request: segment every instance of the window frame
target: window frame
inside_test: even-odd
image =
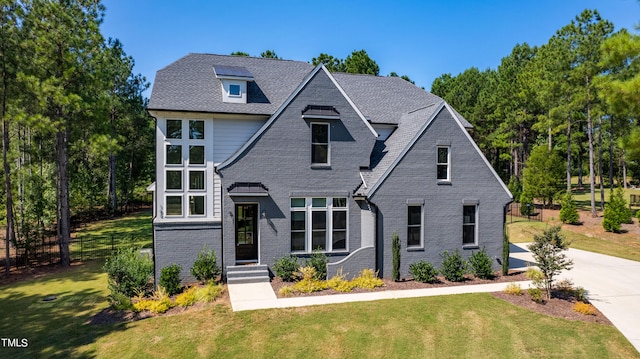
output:
[[[179,169],[174,167],[170,167],[166,169],[165,170],[165,191],[170,192],[182,192],[184,189],[184,174],[182,169]],[[169,188],[169,172],[175,172],[180,174],[180,187],[178,188]]]
[[[349,210],[348,197],[344,196],[338,196],[334,197],[290,197],[290,227],[291,253],[296,253],[305,254],[312,253],[315,249],[313,246],[314,233],[324,232],[324,248],[320,252],[329,253],[339,253],[348,252],[349,248]],[[345,228],[340,228],[334,231],[333,220],[333,213],[345,212]],[[293,250],[293,233],[304,233],[304,250]],[[304,213],[304,218],[305,226],[304,230],[300,229],[293,229],[293,212],[298,213]],[[314,229],[313,221],[314,213],[320,213],[324,213],[324,228]],[[344,248],[334,248],[334,232],[344,232]],[[325,199],[325,206],[314,206],[314,199]],[[300,200],[304,200],[304,206],[292,206],[293,200]],[[344,208],[338,204],[334,207],[334,199],[344,199]]]
[[[207,203],[206,196],[202,194],[188,194],[187,196],[189,205],[188,212],[189,217],[202,217],[206,216],[207,209],[206,208]],[[202,202],[202,207],[203,211],[200,215],[200,213],[192,213],[192,198],[197,198],[202,198],[203,204]]]
[[[310,122],[310,140],[311,146],[310,150],[311,160],[311,166],[330,166],[331,162],[331,128],[330,123],[322,122]],[[325,126],[327,130],[327,142],[314,142],[314,126]],[[326,146],[326,162],[314,162],[315,158],[314,153],[314,146]]]
[[[463,204],[462,223],[463,226],[462,231],[462,243],[463,247],[478,247],[478,232],[479,204]],[[466,227],[470,227],[473,226],[473,239],[474,239],[473,243],[465,243],[465,239]],[[473,208],[474,211],[473,222],[466,222],[465,210],[468,206],[468,208]]]
[[[188,173],[188,189],[189,191],[202,192],[206,192],[206,181],[207,177],[206,175],[206,171],[202,169],[203,170],[197,169],[199,170],[189,170]],[[191,175],[196,173],[202,173],[202,188],[192,188],[192,180]]]
[[[410,249],[420,248],[424,248],[424,205],[412,204],[408,204],[407,207],[407,248]],[[418,244],[409,244],[410,233],[412,228],[419,228],[419,239]],[[419,223],[415,224],[416,223],[411,223],[411,212],[410,212],[412,208],[419,208]]]
[[[165,198],[165,216],[168,217],[183,217],[184,215],[184,199],[182,194],[178,194],[180,195],[166,195]],[[177,198],[180,200],[180,204],[179,209],[180,207],[180,213],[178,214],[170,214],[168,213],[169,207],[169,198]]]
[[[241,98],[242,96],[242,88],[240,84],[233,83],[229,83],[228,88],[228,94],[227,92],[228,97],[237,98]],[[237,94],[232,91],[232,88],[237,88]]]
[[[446,145],[437,145],[436,148],[436,178],[438,182],[443,183],[451,183],[451,146]],[[439,153],[441,149],[447,149],[447,157],[446,162],[440,162],[440,153]],[[439,168],[442,166],[446,166],[446,178],[439,178],[440,173]]]

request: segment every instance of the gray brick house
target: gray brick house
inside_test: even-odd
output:
[[[157,177],[154,199],[154,254],[157,278],[162,267],[174,263],[182,265],[183,280],[190,282],[189,269],[203,245],[216,251],[225,276],[240,265],[259,264],[240,268],[270,268],[278,258],[292,254],[307,258],[316,249],[329,256],[328,275],[339,271],[352,276],[366,268],[376,269],[384,278],[391,275],[391,237],[394,232],[401,238],[402,276],[408,277],[408,265],[421,259],[440,265],[440,253],[458,249],[465,257],[483,246],[494,259],[501,256],[505,209],[512,196],[466,131],[472,126],[446,102],[400,78],[336,73],[303,62],[203,54],[190,54],[158,71],[147,110],[157,121]]]

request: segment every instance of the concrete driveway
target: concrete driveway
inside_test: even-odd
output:
[[[583,287],[587,290],[590,302],[608,318],[616,327],[634,346],[640,353],[640,262],[623,259],[576,249],[569,249],[567,255],[574,263],[573,269],[563,272],[558,279],[568,278],[572,280],[575,285]],[[534,261],[527,249],[528,243],[512,244],[512,257],[524,264],[528,261]]]

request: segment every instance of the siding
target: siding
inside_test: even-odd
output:
[[[222,162],[234,153],[259,129],[260,129],[265,122],[264,120],[241,120],[235,119],[231,120],[215,119],[213,126],[213,162],[217,164]]]
[[[467,258],[474,250],[485,247],[490,257],[501,258],[503,234],[503,208],[510,198],[494,175],[448,111],[443,109],[411,149],[390,174],[370,200],[378,207],[378,225],[377,252],[383,275],[388,278],[391,274],[391,233],[398,233],[401,241],[401,276],[406,277],[410,276],[408,269],[410,264],[422,259],[430,262],[439,268],[441,264],[441,255],[444,250],[453,251],[457,249]],[[423,249],[407,249],[407,203],[424,200],[422,223],[424,231]],[[478,247],[462,247],[462,209],[464,200],[478,201]],[[446,185],[438,184],[436,178],[436,147],[438,142],[449,142],[451,147],[451,183]],[[494,260],[495,269],[498,269],[498,262]]]

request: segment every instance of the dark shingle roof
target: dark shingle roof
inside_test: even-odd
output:
[[[311,64],[303,62],[236,56],[201,54],[189,54],[157,72],[153,87],[148,109],[153,110],[163,110],[255,114],[272,115],[302,81],[313,68]],[[226,66],[243,67],[253,75],[254,81],[248,83],[248,95],[249,103],[245,104],[229,103],[222,102],[222,95],[220,81],[215,76],[214,69],[215,65]]]

